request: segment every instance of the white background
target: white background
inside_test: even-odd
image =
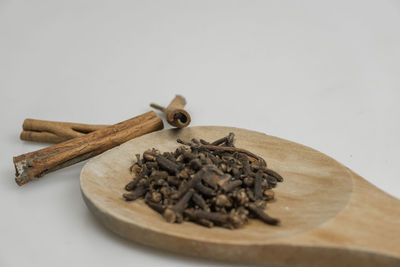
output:
[[[399,165],[400,137],[400,1],[372,1],[174,1],[22,1],[0,0],[0,114],[1,118],[0,201],[0,266],[134,266],[139,264],[171,266],[198,266],[222,264],[160,251],[126,241],[103,228],[87,209],[80,195],[79,174],[84,162],[56,172],[20,188],[15,184],[12,157],[46,146],[18,140],[22,122],[27,117],[51,120],[112,124],[145,112],[150,102],[166,104],[178,93],[183,94],[188,100],[187,110],[192,114],[192,125],[219,125],[240,127],[263,132],[301,143],[319,150],[336,159],[388,193],[400,198]]]

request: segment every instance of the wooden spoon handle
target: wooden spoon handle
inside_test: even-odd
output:
[[[348,169],[353,178],[353,191],[347,206],[334,218],[314,230],[292,238],[288,243],[292,244],[295,243],[301,244],[306,254],[311,253],[304,248],[314,247],[314,252],[319,253],[328,254],[333,258],[338,255],[337,261],[334,266],[337,266],[343,259],[343,264],[351,262],[350,266],[400,266],[400,201],[377,188],[355,173]],[[310,261],[310,266],[318,266],[318,256],[314,265]]]

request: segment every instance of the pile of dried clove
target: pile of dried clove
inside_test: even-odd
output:
[[[273,188],[284,179],[279,174],[268,168],[264,159],[244,149],[234,147],[234,134],[229,132],[229,135],[210,143],[204,140],[193,139],[189,142],[185,142],[179,139],[176,141],[184,145],[177,148],[175,152],[167,152],[161,153],[153,148],[144,152],[142,158],[137,154],[137,161],[132,165],[131,170],[134,179],[126,185],[125,189],[131,192],[123,194],[124,200],[131,201],[143,197],[147,205],[161,214],[170,223],[178,223],[187,220],[209,227],[216,225],[232,229],[241,227],[251,218],[257,218],[270,225],[277,225],[279,220],[268,216],[264,211],[267,202],[274,198]]]

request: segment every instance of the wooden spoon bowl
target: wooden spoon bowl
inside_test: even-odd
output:
[[[350,170],[333,159],[315,150],[296,143],[248,130],[225,127],[190,127],[179,130],[174,129],[155,132],[129,141],[120,146],[106,152],[88,162],[81,171],[81,191],[87,206],[106,227],[125,238],[154,247],[184,254],[233,262],[300,266],[400,266],[400,201],[381,191]],[[135,154],[142,153],[149,148],[156,148],[163,152],[175,150],[179,145],[175,139],[189,140],[193,137],[214,140],[230,133],[235,132],[235,146],[247,149],[264,158],[270,167],[280,173],[286,179],[274,189],[276,201],[267,206],[267,213],[281,220],[280,226],[271,226],[253,219],[241,229],[231,230],[218,227],[208,228],[189,222],[178,224],[167,223],[162,216],[151,209],[141,200],[127,202],[123,200],[124,187],[131,179],[129,168],[135,160]]]

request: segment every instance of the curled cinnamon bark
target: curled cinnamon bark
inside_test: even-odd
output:
[[[160,110],[164,113],[167,120],[169,124],[178,128],[183,128],[189,125],[191,121],[191,117],[187,111],[183,109],[186,104],[186,99],[179,95],[176,95],[174,99],[171,102],[166,108],[157,104],[152,103],[150,106],[156,109]]]
[[[76,123],[41,120],[31,119],[29,118],[24,120],[23,126],[23,130],[20,135],[20,139],[22,140],[39,142],[50,143],[58,143],[77,137],[85,135],[89,133],[103,128],[110,125],[96,125]]]
[[[22,185],[36,178],[38,178],[50,172],[63,168],[92,157],[123,143],[131,139],[163,128],[162,120],[156,116],[155,112],[151,111],[117,124],[102,128],[93,132],[69,140],[40,150],[24,154],[13,158],[16,171],[16,176],[15,180],[18,185]]]

